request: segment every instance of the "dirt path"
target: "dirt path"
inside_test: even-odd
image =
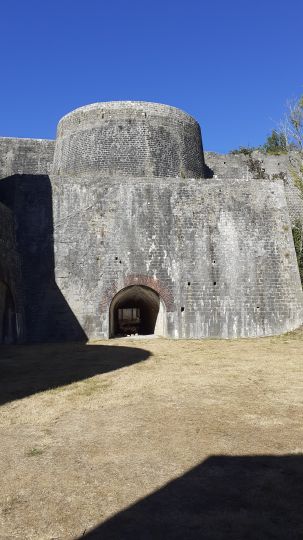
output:
[[[303,428],[303,332],[298,332],[287,336],[254,340],[221,341],[215,340],[196,341],[153,339],[136,340],[124,339],[85,345],[80,344],[6,347],[0,349],[1,403],[0,426],[0,461],[1,483],[0,506],[0,539],[44,540],[85,538],[150,539],[160,538],[205,539],[266,539],[273,538],[297,540],[303,538]]]

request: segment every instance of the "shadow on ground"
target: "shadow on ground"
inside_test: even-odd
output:
[[[80,537],[88,540],[98,539],[149,540],[163,539],[194,540],[298,540],[303,538],[303,456],[284,455],[286,456],[213,456],[181,477],[169,483],[156,492],[116,515],[90,532],[85,533]]]
[[[109,372],[138,363],[147,359],[150,355],[149,351],[138,348],[120,346],[75,344],[54,344],[19,346],[1,346],[0,351],[0,405],[15,400],[43,391],[86,379],[93,376]]]

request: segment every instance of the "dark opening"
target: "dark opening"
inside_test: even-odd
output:
[[[119,292],[113,300],[110,309],[110,337],[120,337],[137,334],[144,335],[154,334],[160,303],[160,299],[158,294],[150,288],[143,286],[135,285],[126,288]]]
[[[15,343],[17,339],[16,314],[13,297],[8,286],[3,282],[0,281],[0,343],[4,344],[8,344]]]

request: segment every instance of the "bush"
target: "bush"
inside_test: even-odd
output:
[[[241,146],[237,149],[231,150],[229,153],[233,155],[244,154],[242,155],[250,156],[254,150],[256,150],[259,148],[251,147],[245,147]]]

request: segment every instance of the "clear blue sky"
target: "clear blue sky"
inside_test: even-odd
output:
[[[261,144],[283,115],[286,101],[303,93],[303,0],[207,0],[26,0],[4,0],[1,4],[1,21],[0,46],[2,83],[0,87],[1,128],[0,136],[54,138],[57,121],[66,113],[79,106],[97,101],[120,100],[145,100],[170,104],[183,109],[193,115],[201,124],[205,149],[223,152],[240,146]]]

